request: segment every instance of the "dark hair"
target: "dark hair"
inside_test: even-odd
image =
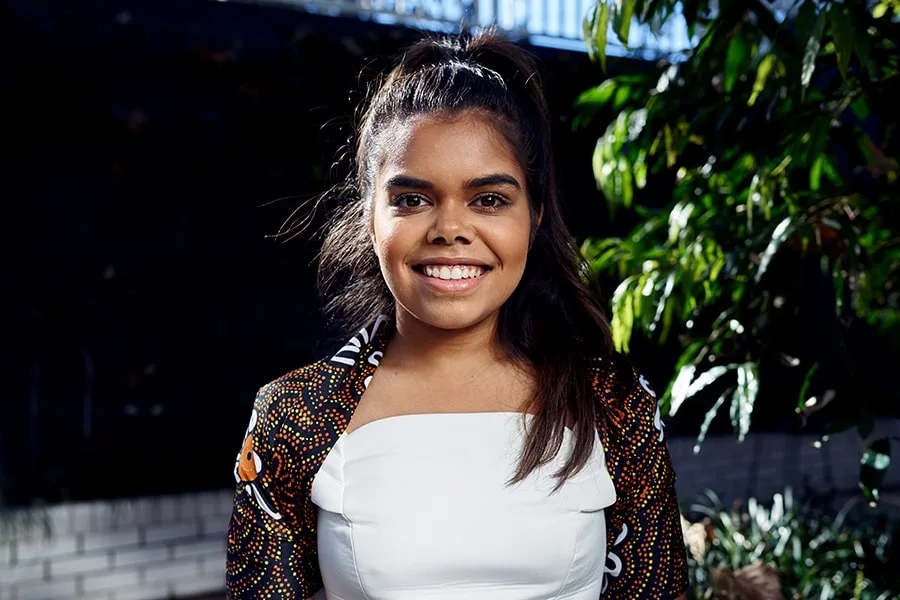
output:
[[[595,441],[595,404],[587,364],[594,357],[611,355],[611,338],[596,281],[561,217],[551,151],[549,113],[534,58],[522,49],[490,32],[472,37],[427,38],[411,46],[385,78],[376,81],[359,123],[353,172],[341,189],[343,202],[326,225],[319,267],[319,286],[327,300],[326,311],[356,328],[382,314],[394,314],[394,301],[382,277],[369,234],[369,211],[372,181],[380,134],[394,123],[421,114],[455,115],[469,110],[490,113],[498,129],[515,150],[525,172],[532,216],[542,209],[544,215],[534,230],[524,275],[516,290],[501,309],[498,327],[499,342],[513,360],[529,366],[536,375],[537,389],[529,409],[534,414],[513,482],[522,480],[538,466],[548,463],[559,452],[568,421],[574,422],[575,445],[572,454],[557,474],[559,485],[585,465]]]

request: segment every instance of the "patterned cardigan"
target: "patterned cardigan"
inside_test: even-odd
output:
[[[316,535],[316,508],[310,500],[313,479],[337,439],[342,435],[379,363],[390,336],[391,322],[383,316],[352,338],[331,357],[287,374],[261,388],[256,398],[248,427],[234,470],[237,487],[227,538],[227,591],[232,599],[306,599],[321,591],[323,585],[318,563]],[[682,594],[687,586],[686,558],[674,485],[675,477],[665,443],[665,435],[654,394],[644,378],[633,372],[628,395],[617,394],[616,376],[598,358],[589,371],[597,399],[597,421],[607,463],[617,494],[617,501],[605,511],[609,535],[603,597],[615,599],[673,599]]]

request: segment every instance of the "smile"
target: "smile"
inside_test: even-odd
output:
[[[441,294],[467,294],[477,289],[491,270],[489,266],[473,264],[432,264],[417,264],[413,268],[422,283],[432,290]]]
[[[484,275],[486,271],[486,268],[476,265],[420,265],[417,269],[427,277],[444,280],[476,279]]]

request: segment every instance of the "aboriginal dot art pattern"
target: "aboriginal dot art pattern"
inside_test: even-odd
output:
[[[316,545],[316,509],[310,498],[313,479],[335,442],[343,434],[384,352],[392,330],[389,319],[382,317],[359,332],[331,357],[292,372],[264,386],[256,397],[249,425],[234,466],[236,493],[227,538],[227,592],[233,600],[308,599],[322,588]],[[685,549],[674,487],[675,476],[665,444],[665,435],[653,390],[644,378],[634,373],[629,395],[619,393],[622,387],[605,361],[595,360],[590,374],[598,402],[597,421],[609,471],[617,491],[617,502],[606,510],[608,548],[602,598],[670,600],[682,595],[688,584]]]

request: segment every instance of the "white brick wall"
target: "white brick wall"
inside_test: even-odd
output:
[[[693,453],[695,437],[670,437],[668,445],[677,476],[676,488],[683,506],[687,508],[697,500],[700,492],[706,489],[714,490],[726,503],[732,500],[753,496],[765,500],[790,485],[798,497],[810,492],[853,494],[858,490],[859,462],[863,446],[855,429],[832,436],[820,449],[813,445],[820,437],[815,435],[789,435],[773,433],[752,434],[742,443],[738,443],[735,436],[724,435],[706,438],[698,455]],[[878,422],[873,438],[890,435],[900,436],[900,424],[896,421]],[[894,464],[888,472],[884,487],[897,488],[900,484],[900,465]]]
[[[49,525],[50,535],[38,527],[19,528],[0,537],[0,600],[96,599],[101,600],[157,600],[215,593],[224,591],[224,562],[226,529],[231,508],[232,490],[161,497],[68,504],[51,507],[42,513]]]

